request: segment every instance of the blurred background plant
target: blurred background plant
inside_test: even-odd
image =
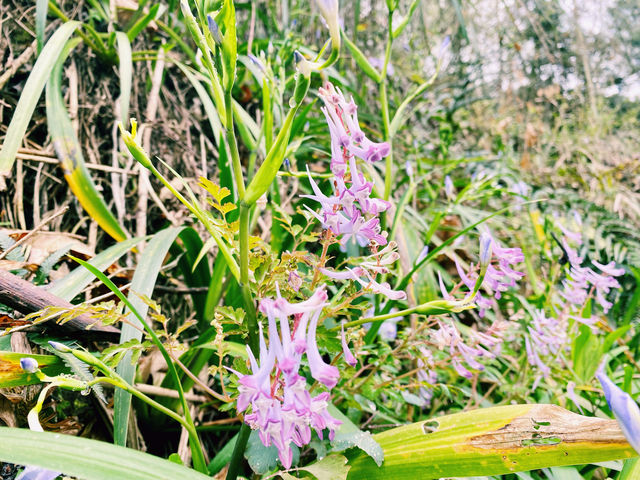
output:
[[[90,261],[124,292],[139,315],[152,318],[176,368],[174,377],[142,331],[124,324],[119,343],[84,345],[104,356],[121,376],[173,411],[188,399],[206,452],[217,452],[207,470],[214,475],[229,462],[240,422],[228,401],[236,386],[224,364],[246,373],[245,336],[258,333],[245,325],[252,313],[242,292],[241,266],[224,260],[238,257],[243,193],[268,157],[284,162],[266,194],[247,215],[252,298],[274,296],[276,279],[290,301],[301,286],[308,297],[317,281],[312,269],[328,251],[331,268],[353,267],[371,252],[352,243],[345,250],[319,242],[321,230],[304,207],[316,210],[306,168],[327,195],[331,139],[316,91],[330,80],[358,105],[358,118],[366,137],[391,143],[391,153],[382,162],[361,165],[376,197],[393,201],[380,223],[400,255],[388,282],[407,293],[407,300],[370,298],[333,310],[335,322],[385,315],[392,320],[348,329],[348,338],[362,361],[333,389],[333,402],[350,420],[370,432],[472,408],[515,403],[554,403],[589,415],[608,412],[593,375],[606,355],[615,381],[632,394],[638,393],[638,303],[640,299],[640,190],[638,186],[640,10],[634,2],[482,1],[356,1],[340,5],[342,48],[339,60],[311,78],[309,93],[287,125],[296,78],[294,50],[310,61],[328,45],[329,30],[316,3],[295,0],[235,2],[234,22],[218,12],[224,2],[61,2],[41,0],[34,3],[3,2],[0,41],[3,145],[0,155],[2,218],[2,266],[70,301],[113,299],[103,281],[62,256],[69,252]],[[166,457],[175,452],[189,464],[188,433],[140,401],[130,415],[131,392],[116,393],[114,416],[99,401],[54,390],[47,428],[103,439]],[[504,291],[484,287],[487,308],[426,317],[411,308],[452,295],[461,301],[482,262],[479,238],[483,231],[493,235],[493,249],[521,247],[525,259],[515,267],[526,276]],[[166,181],[135,162],[117,129],[130,130],[129,117],[138,118],[138,142]],[[246,458],[258,474],[276,469],[273,451],[267,458],[259,443],[250,438]],[[575,267],[594,272],[584,296],[564,310],[568,288],[577,282]],[[622,463],[570,468],[585,478],[623,477]],[[29,333],[22,345],[43,349],[57,334],[48,330],[44,337]],[[321,347],[334,354],[340,350],[336,335],[322,331]],[[546,469],[520,478],[563,478],[559,470]],[[357,292],[355,285],[329,287],[333,298]],[[174,193],[190,191],[189,203],[206,207],[190,210]],[[607,283],[603,305],[596,297],[598,282]],[[9,408],[14,424],[25,424],[26,416]],[[616,276],[597,268],[615,261]],[[328,448],[319,441],[310,445],[319,456]],[[289,138],[278,149],[278,134],[286,130]],[[24,236],[35,229],[42,234],[37,242]],[[230,47],[237,53],[237,63],[228,64]],[[315,454],[303,449],[301,465]],[[95,409],[107,418],[96,422]],[[187,394],[175,393],[179,382]]]

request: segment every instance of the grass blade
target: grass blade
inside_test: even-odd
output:
[[[44,38],[45,34],[46,22],[48,11],[48,0],[37,0],[36,5],[36,30],[37,48],[37,52],[40,53],[44,45]]]
[[[72,40],[64,50],[57,61],[51,73],[46,89],[46,98],[47,122],[53,145],[70,188],[84,209],[100,226],[104,230],[117,241],[122,241],[129,236],[107,206],[102,196],[97,190],[86,167],[79,142],[68,115],[62,94],[61,86],[62,68],[67,55],[78,42]]]
[[[87,480],[111,480],[116,479],[139,480],[197,480],[210,478],[200,473],[164,459],[141,452],[90,439],[46,432],[39,432],[23,429],[0,427],[0,461],[23,465],[33,465]]]
[[[79,266],[67,275],[48,286],[47,290],[57,296],[65,300],[70,301],[80,293],[95,279],[95,275],[83,267]],[[101,271],[105,270],[127,252],[134,248],[142,239],[140,236],[132,239],[128,239],[118,243],[106,249],[91,259],[89,263]]]
[[[41,52],[32,71],[27,80],[8,128],[0,153],[0,190],[6,189],[5,178],[9,176],[18,150],[45,84],[67,41],[78,26],[79,22],[71,21],[64,24],[54,33]]]
[[[154,235],[143,251],[133,277],[128,300],[142,317],[146,317],[148,306],[138,295],[143,295],[150,297],[153,292],[158,275],[169,249],[183,228],[168,228]],[[114,405],[114,443],[122,446],[126,445],[128,422],[131,404],[131,394],[118,388],[115,392]],[[142,331],[138,327],[142,327],[133,314],[129,314],[129,322],[122,325],[120,341],[121,344],[133,339],[142,340]],[[118,374],[131,384],[135,375],[136,365],[131,363],[131,355],[128,351],[116,369]]]

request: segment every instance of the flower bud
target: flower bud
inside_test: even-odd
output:
[[[598,370],[596,376],[602,385],[607,402],[615,417],[626,439],[636,452],[640,452],[640,409],[632,397],[614,384],[604,373],[604,363]]]
[[[339,7],[338,0],[316,0],[316,3],[325,22],[329,30],[332,41],[332,49],[339,49],[340,45]]]
[[[492,239],[491,235],[486,232],[482,232],[480,239],[480,263],[482,267],[487,266],[491,260],[493,239]]]
[[[215,20],[211,15],[207,15],[207,20],[209,32],[210,32],[216,44],[220,45],[223,41],[219,27]]]
[[[49,345],[56,350],[63,353],[68,353],[73,352],[71,348],[59,342],[53,341],[48,341]]]
[[[20,359],[20,365],[23,370],[28,373],[35,373],[38,369],[38,364],[36,360],[32,358],[28,357],[24,357]]]

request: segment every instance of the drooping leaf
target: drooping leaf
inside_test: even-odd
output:
[[[376,441],[370,433],[362,431],[333,405],[329,405],[328,411],[333,417],[343,422],[337,430],[334,438],[331,443],[334,451],[342,451],[353,447],[357,447],[368,455],[377,465],[381,465],[384,459],[384,450]]]
[[[305,467],[299,469],[309,472],[318,480],[346,480],[350,467],[347,463],[347,458],[341,455],[335,454],[326,457]]]
[[[62,71],[65,59],[80,39],[74,39],[67,44],[55,65],[52,71],[46,87],[46,101],[47,123],[54,148],[70,188],[84,209],[105,231],[117,241],[122,241],[129,236],[110,210],[102,196],[98,191],[86,167],[79,142],[67,112],[62,93],[61,83]]]
[[[24,86],[23,91],[6,133],[4,142],[0,151],[0,190],[4,190],[5,177],[9,177],[18,150],[43,89],[68,39],[78,26],[79,22],[71,21],[62,25],[51,37],[42,50],[31,73]]]

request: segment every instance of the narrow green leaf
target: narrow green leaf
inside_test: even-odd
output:
[[[640,458],[634,458],[625,461],[624,466],[617,480],[634,480],[640,478]]]
[[[460,477],[498,475],[547,467],[583,464],[630,458],[637,455],[628,443],[615,420],[581,416],[554,405],[534,405],[502,406],[463,412],[392,429],[373,436],[383,449],[385,458],[383,465],[379,468],[368,456],[360,455],[350,461],[349,478],[370,480],[394,478],[398,480],[431,479],[446,477]]]
[[[350,51],[353,57],[357,64],[367,76],[377,83],[381,83],[382,78],[380,73],[375,69],[367,59],[363,52],[350,40],[344,31],[342,33],[342,37],[347,47]]]
[[[160,7],[160,3],[154,5],[150,8],[148,13],[141,18],[130,28],[126,34],[131,43],[138,35],[149,23],[155,19],[158,14]]]
[[[153,236],[143,251],[133,276],[128,298],[130,302],[142,317],[146,317],[148,306],[138,295],[143,295],[148,297],[152,295],[158,275],[169,249],[183,228],[169,228],[159,232]],[[131,403],[131,394],[121,389],[116,389],[114,397],[114,444],[125,446],[127,437],[128,421]],[[142,340],[141,324],[134,315],[130,314],[128,319],[130,323],[123,323],[121,331],[120,344],[124,343],[133,339]],[[131,384],[135,375],[136,365],[131,364],[131,352],[127,352],[123,359],[116,368],[117,373],[127,382]]]
[[[36,5],[36,31],[37,47],[37,51],[39,54],[42,50],[44,43],[45,30],[46,26],[46,22],[48,11],[48,0],[37,0]]]
[[[20,359],[27,357],[35,359],[38,363],[40,370],[47,375],[54,376],[62,373],[65,369],[64,365],[60,358],[54,355],[40,355],[19,353],[0,351],[0,388],[9,388],[36,384],[41,383],[35,374],[25,372],[20,365]]]
[[[222,131],[222,126],[218,112],[209,94],[195,74],[190,71],[188,67],[180,62],[175,62],[175,63],[185,75],[196,91],[202,103],[213,133],[216,145],[220,146],[220,138]]]
[[[125,240],[129,236],[107,206],[102,196],[97,190],[86,167],[81,151],[81,146],[78,140],[68,115],[62,94],[61,83],[62,71],[65,59],[80,39],[76,39],[69,42],[55,64],[46,87],[46,100],[47,122],[53,145],[67,181],[72,191],[84,209],[108,234],[118,241]]]
[[[5,178],[9,176],[18,150],[45,84],[68,39],[78,26],[79,22],[71,21],[62,25],[52,36],[46,44],[38,58],[35,65],[24,86],[23,91],[6,133],[4,142],[0,151],[0,190],[4,190]]]
[[[131,45],[130,40],[124,32],[116,32],[116,38],[118,50],[119,64],[120,88],[120,120],[125,128],[127,128],[129,117],[129,108],[132,85],[133,67]]]
[[[0,427],[0,461],[23,465],[33,465],[87,480],[111,480],[116,479],[139,480],[189,480],[210,479],[207,476],[164,459],[141,452],[90,439],[46,432],[39,432],[23,429]]]
[[[57,296],[65,300],[70,301],[89,285],[96,277],[84,267],[80,266],[71,272],[48,286],[47,290]],[[119,242],[104,250],[87,262],[102,271],[109,267],[127,252],[136,246],[142,239],[142,237],[137,237]]]

